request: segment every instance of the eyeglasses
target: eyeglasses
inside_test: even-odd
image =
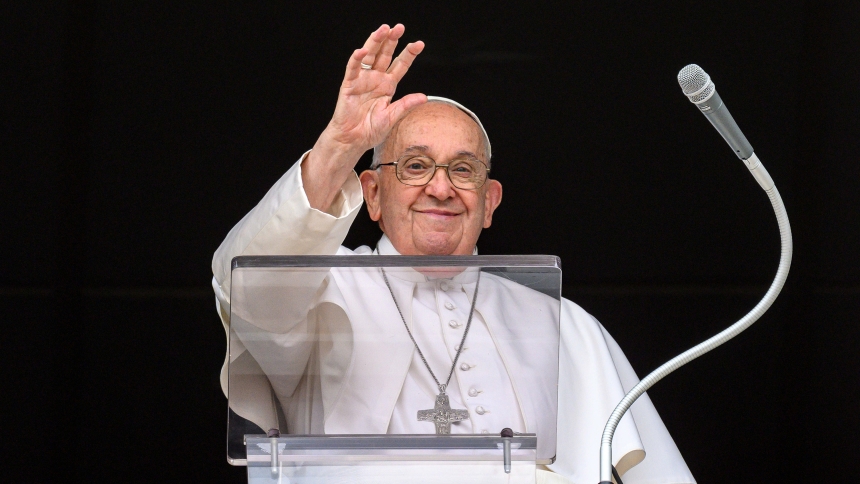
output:
[[[447,164],[438,164],[430,157],[419,155],[409,155],[400,158],[398,161],[390,163],[381,163],[376,166],[394,166],[398,180],[407,185],[414,186],[423,186],[428,184],[432,179],[438,168],[445,168],[448,178],[454,186],[461,189],[472,190],[478,189],[486,182],[490,168],[480,160],[473,158],[456,159]]]

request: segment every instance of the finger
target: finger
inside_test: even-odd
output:
[[[419,41],[408,44],[401,53],[392,63],[387,72],[395,77],[395,82],[399,82],[403,77],[411,66],[416,57],[423,51],[425,45],[422,41]]]
[[[362,48],[354,51],[347,64],[344,81],[351,81],[357,78],[361,70],[361,64],[363,59],[367,53],[366,49]]]
[[[377,56],[373,65],[375,69],[384,72],[388,69],[395,50],[399,40],[402,36],[406,28],[401,24],[397,24],[388,32],[388,37],[384,42]]]
[[[379,51],[385,40],[387,39],[390,28],[387,24],[383,24],[369,36],[364,45],[363,48],[368,50],[361,62],[372,66]]]
[[[398,120],[404,113],[413,108],[427,102],[427,96],[420,93],[413,93],[405,96],[396,102],[391,104],[387,108],[389,119],[392,124]]]

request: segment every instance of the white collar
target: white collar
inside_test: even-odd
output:
[[[475,283],[478,276],[478,267],[468,267],[462,272],[453,277],[445,278],[427,276],[411,268],[391,268],[386,270],[387,274],[402,280],[413,282],[427,282],[447,279],[456,284],[466,284]],[[377,247],[373,252],[379,255],[401,255],[393,245],[387,235],[384,234],[378,242]],[[479,254],[476,246],[473,251],[473,255]]]

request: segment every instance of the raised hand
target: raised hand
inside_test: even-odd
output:
[[[398,84],[425,46],[421,41],[408,44],[396,59],[392,60],[395,49],[406,28],[401,23],[392,28],[383,25],[370,35],[362,48],[356,50],[349,59],[334,115],[327,129],[335,140],[353,146],[362,153],[381,142],[401,115],[410,108],[426,101],[426,96],[422,94],[410,94],[393,103],[391,102]]]
[[[349,60],[333,117],[303,164],[302,180],[311,206],[326,212],[362,154],[382,141],[405,111],[427,101],[424,94],[410,94],[395,102],[391,102],[398,84],[425,46],[420,40],[406,45],[398,57],[392,60],[397,44],[406,29],[401,23],[391,28],[384,24],[371,34],[362,48],[355,50]]]

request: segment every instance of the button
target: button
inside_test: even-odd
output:
[[[473,367],[467,363],[463,363],[460,365],[460,369],[463,371],[468,371]]]
[[[489,434],[489,431],[485,429],[481,431],[481,434]]]
[[[476,406],[475,412],[479,415],[483,415],[488,412],[482,406],[478,406],[477,408]]]
[[[455,320],[452,320],[448,323],[451,328],[457,328],[461,326],[461,324]]]
[[[455,309],[457,307],[451,302],[449,301],[444,304],[444,305],[446,309],[451,310]]]
[[[454,347],[455,352],[456,351],[460,351],[460,346],[459,344]],[[468,347],[463,347],[463,351],[465,351],[469,349]]]
[[[474,397],[479,396],[477,395],[483,392],[474,388],[471,388],[468,392],[469,396]]]
[[[440,289],[443,291],[448,291],[450,288],[449,284],[446,282],[441,282],[440,285]]]

